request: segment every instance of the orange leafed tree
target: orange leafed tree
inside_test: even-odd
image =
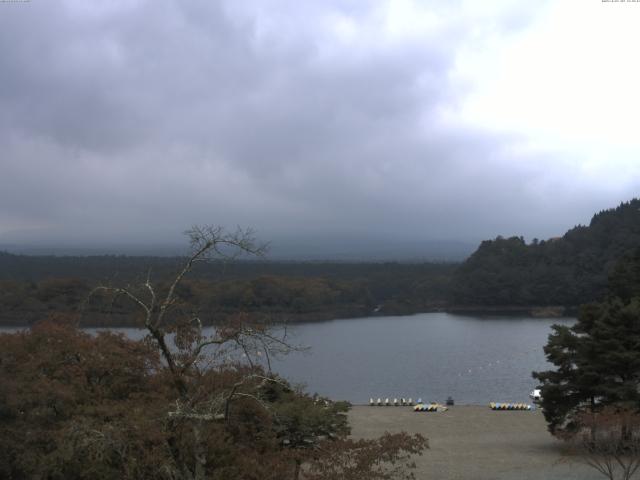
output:
[[[168,480],[326,478],[411,478],[409,463],[398,469],[397,462],[422,451],[427,445],[424,437],[400,434],[369,441],[351,442],[345,413],[349,405],[309,396],[292,388],[270,371],[269,356],[291,351],[284,329],[252,321],[242,314],[226,323],[204,330],[198,313],[180,310],[179,285],[196,263],[212,257],[234,257],[240,253],[260,254],[264,249],[256,245],[250,232],[240,230],[230,235],[218,227],[195,227],[188,232],[193,250],[170,284],[160,288],[152,283],[150,274],[140,285],[98,287],[93,293],[125,297],[141,310],[141,326],[149,335],[137,342],[109,331],[91,335],[78,329],[73,318],[53,318],[24,332],[0,336],[0,478],[97,479],[129,479],[164,478]]]

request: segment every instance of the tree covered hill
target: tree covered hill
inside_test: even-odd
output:
[[[374,313],[387,314],[402,314],[428,311],[446,304],[451,274],[456,265],[444,263],[273,262],[259,261],[217,262],[198,264],[194,269],[192,279],[184,282],[179,293],[182,301],[201,312],[206,322],[212,322],[239,311],[293,321],[356,317]],[[91,289],[98,285],[126,284],[139,283],[150,272],[152,278],[165,286],[180,264],[182,258],[109,256],[70,257],[13,255],[0,252],[0,325],[28,325],[53,312],[75,312],[83,305]],[[84,309],[84,324],[107,326],[132,324],[131,304],[124,301],[102,303],[95,299]]]
[[[619,261],[640,246],[640,199],[634,199],[615,208],[596,213],[588,226],[576,226],[560,238],[526,243],[522,237],[499,238],[482,242],[478,249],[463,263],[274,262],[263,259],[230,263],[216,262],[198,265],[181,293],[183,301],[209,315],[211,321],[239,311],[298,321],[370,315],[374,313],[394,315],[446,309],[463,310],[474,308],[513,311],[502,307],[523,307],[561,305],[574,307],[584,303],[601,300],[606,292],[608,278]],[[0,252],[0,324],[30,324],[52,311],[75,311],[95,285],[127,284],[138,282],[150,272],[153,279],[164,282],[173,275],[183,259],[178,257],[91,256],[87,257],[26,256]],[[130,308],[125,304],[105,307],[93,304],[87,322],[95,324],[130,324]],[[617,268],[625,268],[624,260]]]
[[[559,305],[574,306],[603,298],[606,292],[608,277],[619,260],[640,246],[640,198],[620,204],[617,208],[602,211],[594,215],[588,226],[578,226],[566,232],[564,236],[543,241],[534,240],[528,245],[522,237],[498,238],[482,242],[478,249],[453,274],[451,300],[455,305],[520,305]]]

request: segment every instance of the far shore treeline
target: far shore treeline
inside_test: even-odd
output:
[[[557,238],[527,242],[522,237],[498,238],[482,242],[478,249],[463,263],[383,263],[242,261],[198,265],[189,281],[183,284],[179,293],[183,309],[197,309],[208,324],[220,321],[230,314],[240,311],[274,321],[308,321],[374,315],[395,315],[437,310],[461,312],[572,314],[578,305],[604,298],[609,280],[624,281],[627,256],[636,254],[640,244],[640,199],[634,199],[615,208],[596,213],[587,227],[579,225]],[[82,257],[64,256],[26,256],[0,252],[0,325],[27,325],[41,319],[49,312],[77,312],[80,304],[83,325],[106,326],[136,325],[133,306],[124,299],[94,297],[86,303],[90,290],[97,285],[123,284],[144,278],[148,273],[161,282],[170,278],[184,259],[163,257],[97,256]]]

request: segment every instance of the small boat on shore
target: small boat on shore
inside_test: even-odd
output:
[[[542,399],[541,389],[540,388],[536,388],[530,392],[529,397],[535,402],[540,402]]]
[[[533,410],[532,406],[528,404],[522,403],[514,403],[494,402],[490,402],[489,407],[493,410],[524,410],[528,411]]]
[[[446,412],[448,409],[448,407],[437,403],[432,403],[430,404],[418,404],[414,407],[414,411],[417,412]]]
[[[372,406],[392,406],[390,405],[397,406],[413,406],[414,404],[412,397],[408,398],[402,397],[400,398],[394,397],[392,401],[388,398],[385,398],[384,401],[379,396],[376,401],[372,396],[369,400],[369,405]]]

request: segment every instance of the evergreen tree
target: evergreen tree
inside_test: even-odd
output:
[[[624,301],[628,302],[633,297],[640,297],[640,247],[632,253],[626,256],[620,261],[616,265],[609,279],[609,288],[612,294],[619,297]]]
[[[636,253],[622,261],[616,268],[611,278],[610,295],[605,302],[583,306],[576,324],[571,327],[555,325],[544,350],[548,359],[557,369],[543,372],[534,372],[533,376],[542,383],[542,407],[551,432],[555,434],[574,431],[579,425],[578,419],[583,412],[601,410],[604,406],[613,405],[632,409],[640,407],[640,297],[634,294],[640,290],[640,255]]]
[[[522,237],[504,238],[500,236],[494,240],[482,242],[478,249],[453,274],[451,292],[453,303],[459,305],[518,305],[522,306],[539,305],[553,305],[576,306],[587,302],[604,300],[607,293],[607,276],[612,274],[640,279],[640,265],[634,272],[621,265],[619,273],[611,270],[621,258],[640,247],[640,199],[635,199],[594,215],[588,226],[579,225],[566,232],[563,236],[526,244]],[[640,294],[640,282],[635,282],[638,287],[635,292],[626,292],[626,296]]]

